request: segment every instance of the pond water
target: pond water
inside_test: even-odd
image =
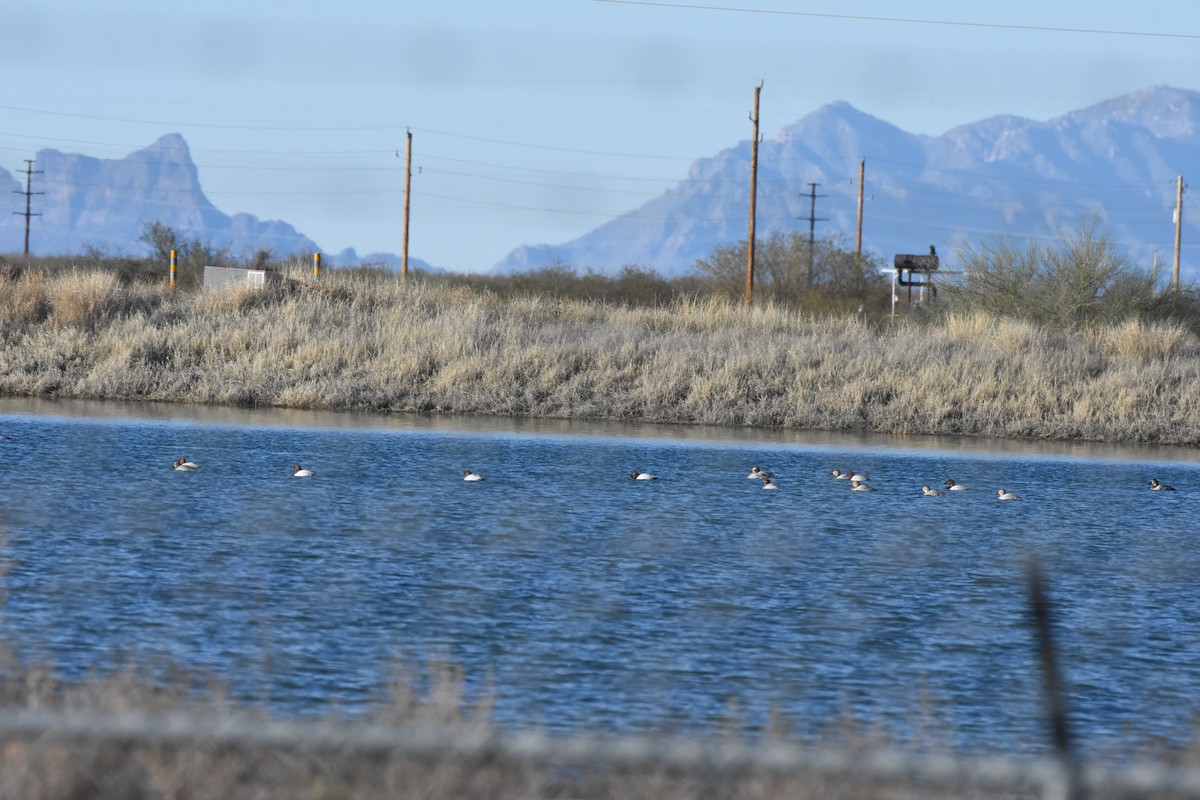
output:
[[[1193,449],[1031,444],[664,427],[474,420],[7,400],[0,402],[0,538],[8,568],[0,635],[26,661],[49,661],[67,675],[129,662],[169,661],[231,680],[237,693],[285,714],[361,709],[380,697],[398,667],[442,658],[464,669],[468,695],[494,690],[497,724],[560,731],[714,731],[733,708],[749,729],[766,725],[773,708],[792,720],[799,736],[853,716],[904,740],[931,728],[942,743],[963,751],[1036,753],[1046,748],[1040,673],[1027,609],[1026,564],[1036,556],[1050,581],[1074,724],[1086,749],[1189,736],[1200,693],[1200,548],[1195,545],[1200,473]],[[876,492],[852,493],[833,468],[865,471]],[[921,485],[941,486],[947,477],[973,488],[941,497],[922,497]],[[745,477],[755,464],[778,474],[778,492]],[[184,455],[202,467],[176,473],[170,463]],[[1176,492],[1148,492],[1151,477],[1175,485]],[[294,463],[317,471],[312,480],[292,477]],[[630,481],[632,470],[653,472],[659,481]],[[1000,486],[1021,494],[1021,501],[998,501]],[[465,468],[485,475],[483,482],[462,481]]]

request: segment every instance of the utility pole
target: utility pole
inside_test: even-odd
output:
[[[30,230],[30,221],[32,216],[39,216],[42,214],[31,212],[31,197],[35,194],[41,195],[45,192],[31,192],[31,179],[33,174],[41,174],[43,170],[33,170],[34,160],[26,159],[27,168],[23,172],[26,176],[26,188],[24,192],[15,189],[13,193],[24,194],[26,199],[26,207],[24,212],[12,212],[15,214],[25,216],[24,246],[24,255],[28,257],[30,250],[29,246]]]
[[[1179,176],[1177,182],[1177,200],[1175,210],[1175,230],[1174,253],[1174,262],[1172,284],[1172,290],[1178,292],[1179,288],[1180,268],[1181,232],[1183,213],[1183,194],[1184,190],[1183,177]]]
[[[811,287],[814,281],[814,255],[815,233],[815,221],[825,221],[829,218],[817,218],[815,215],[815,204],[818,197],[827,197],[827,195],[816,195],[816,188],[821,184],[814,182],[810,182],[807,184],[810,188],[810,213],[809,222],[810,231],[808,245],[808,283]]]
[[[401,273],[402,281],[406,282],[408,271],[408,252],[409,230],[411,174],[412,140],[411,130],[407,130],[406,164],[405,175],[405,191],[402,246],[402,266]]]
[[[755,87],[754,96],[754,106],[750,119],[753,124],[753,133],[751,155],[751,169],[749,191],[749,225],[747,249],[747,265],[744,302],[747,308],[751,305],[753,280],[756,226],[756,182],[759,135],[759,101],[762,83]]]
[[[861,262],[862,248],[862,234],[863,212],[865,165],[865,159],[861,159],[860,163],[858,193],[857,198],[857,216],[855,262],[855,282],[856,286],[861,282],[862,274]]]

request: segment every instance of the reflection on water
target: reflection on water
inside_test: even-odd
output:
[[[1150,461],[1163,462],[1200,460],[1200,449],[1188,446],[1030,440],[950,436],[902,436],[855,432],[792,430],[763,428],[678,425],[603,421],[324,411],[271,408],[248,408],[160,403],[0,398],[0,415],[36,415],[78,417],[94,420],[134,420],[224,425],[366,430],[421,431],[437,433],[599,437],[697,442],[710,446],[721,445],[803,446],[834,449],[898,449],[982,455],[989,458],[1004,457]]]
[[[69,673],[126,660],[163,658],[228,676],[247,697],[264,697],[281,712],[361,707],[379,695],[396,664],[444,656],[466,667],[471,691],[494,684],[498,722],[556,729],[713,729],[735,702],[748,725],[763,725],[773,707],[796,720],[801,736],[854,713],[903,737],[931,724],[961,749],[1037,751],[1045,747],[1035,653],[1026,619],[1023,567],[1031,556],[1044,559],[1061,619],[1063,655],[1075,713],[1088,745],[1100,749],[1119,737],[1184,736],[1200,696],[1200,608],[1193,602],[1200,563],[1192,511],[1200,481],[1192,450],[590,423],[6,400],[0,404],[0,525],[13,563],[0,630],[25,658],[50,660]],[[878,491],[856,496],[829,473],[833,467],[866,470]],[[943,498],[922,497],[920,487],[951,477],[975,488]],[[744,476],[753,464],[779,473],[780,492],[766,492]],[[174,473],[169,464],[183,455],[202,465],[197,473]],[[1173,483],[1179,492],[1149,493],[1151,476]],[[318,471],[312,481],[291,478],[296,462]],[[1001,485],[1026,498],[1014,504],[994,499]],[[629,481],[633,469],[657,473],[659,482]],[[467,467],[488,477],[478,485],[461,481]]]

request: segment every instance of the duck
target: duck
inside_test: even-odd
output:
[[[647,473],[639,472],[635,470],[630,473],[630,478],[636,480],[658,480],[657,476]]]
[[[199,469],[199,466],[193,462],[181,457],[174,462],[173,465],[174,470],[179,471],[195,471]]]
[[[1018,495],[1012,492],[1007,491],[1001,487],[998,491],[998,499],[1003,500],[1021,500],[1022,498]]]
[[[486,479],[484,477],[468,469],[464,471],[464,481],[482,481]]]
[[[852,491],[863,492],[874,491],[874,489],[865,483],[858,480],[853,480],[852,478],[850,486]]]
[[[850,472],[844,472],[836,468],[832,470],[832,474],[835,479],[842,479],[849,480],[851,476]]]
[[[935,489],[927,485],[922,487],[922,491],[924,496],[945,496],[945,492],[941,490]]]
[[[948,491],[964,491],[969,490],[970,487],[956,483],[953,479],[947,479],[944,483]]]
[[[776,474],[768,471],[762,470],[757,466],[753,466],[747,477],[749,479],[769,479],[777,476]]]
[[[780,487],[775,483],[768,477],[763,479],[763,484],[762,488],[765,490],[775,490]]]
[[[1160,482],[1156,479],[1151,479],[1149,483],[1149,489],[1155,491],[1175,491],[1174,487]]]
[[[316,475],[315,471],[303,468],[298,464],[293,467],[293,477],[315,477]]]
[[[869,476],[850,469],[847,473],[849,480],[864,483],[870,480]]]

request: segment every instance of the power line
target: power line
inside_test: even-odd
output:
[[[995,23],[960,20],[877,16],[720,6],[703,4],[658,2],[653,0],[592,0],[596,2],[680,9],[819,18],[921,25],[931,25],[1026,31],[1165,38],[1200,39],[1200,34],[1072,27],[1006,23]]]

